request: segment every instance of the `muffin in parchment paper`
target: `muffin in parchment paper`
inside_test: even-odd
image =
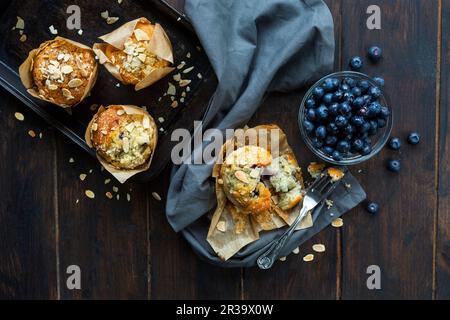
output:
[[[79,103],[87,96],[94,85],[97,77],[97,64],[93,50],[88,47],[76,42],[60,37],[54,38],[56,39],[45,42],[37,49],[32,50],[25,62],[21,65],[19,70],[22,82],[30,94],[42,100],[48,101],[62,107],[71,107]]]

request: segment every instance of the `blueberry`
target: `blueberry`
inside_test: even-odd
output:
[[[340,80],[336,78],[332,78],[331,80],[335,89],[339,87],[340,83]]]
[[[363,141],[360,139],[355,139],[352,144],[352,148],[356,151],[361,151],[363,149],[364,145]]]
[[[316,114],[318,118],[324,120],[328,118],[328,108],[326,106],[322,105],[316,110]]]
[[[408,143],[412,144],[410,145],[415,145],[419,144],[420,140],[420,135],[419,133],[413,132],[408,135]]]
[[[370,154],[372,151],[372,147],[368,144],[364,144],[364,145],[360,152],[361,152],[361,154],[365,156]]]
[[[376,102],[372,102],[368,107],[368,112],[367,116],[370,117],[374,117],[380,114],[382,106],[378,103]]]
[[[327,131],[331,134],[335,135],[336,134],[339,132],[339,129],[334,122],[330,122],[332,123],[329,123],[327,127]]]
[[[346,140],[342,140],[338,142],[336,148],[338,151],[344,154],[348,153],[349,152],[351,147],[350,143]]]
[[[340,102],[338,101],[342,100],[343,96],[344,96],[344,92],[340,90],[338,90],[333,93],[333,95],[332,100],[336,102]]]
[[[335,80],[338,80],[333,78],[329,78],[327,79],[326,79],[322,85],[322,86],[326,92],[330,92],[336,89],[337,88]]]
[[[323,147],[323,143],[322,140],[321,140],[316,137],[315,137],[311,139],[311,142],[313,146],[314,147],[318,149],[322,148]]]
[[[357,113],[357,115],[362,117],[366,117],[368,113],[368,109],[367,107],[363,107],[359,109]]]
[[[355,130],[354,126],[353,126],[350,124],[349,124],[345,126],[344,129],[344,133],[348,135],[350,135],[354,134]]]
[[[378,99],[382,94],[382,93],[380,89],[381,88],[375,87],[377,86],[373,86],[369,88],[369,93],[372,97],[373,102],[374,101]]]
[[[353,106],[356,108],[360,108],[364,106],[365,102],[365,101],[363,97],[357,97],[353,102]]]
[[[363,65],[363,61],[361,57],[355,56],[356,57],[352,57],[350,61],[350,66],[352,70],[359,70],[361,69]]]
[[[331,147],[335,146],[338,140],[336,136],[330,135],[328,136],[327,136],[325,140],[325,144],[328,146],[332,146]]]
[[[316,103],[314,99],[310,98],[311,99],[306,100],[305,104],[306,108],[314,108],[316,107]]]
[[[348,102],[344,102],[339,105],[339,112],[342,114],[347,114],[351,112],[352,110],[352,109],[349,103]]]
[[[355,79],[348,77],[344,79],[343,83],[347,85],[351,88],[355,87],[357,85],[357,81]]]
[[[308,109],[306,112],[306,119],[313,122],[317,119],[315,118],[317,118],[315,109]]]
[[[309,134],[313,132],[315,128],[313,123],[307,120],[304,120],[303,122],[303,126],[306,132]]]
[[[342,84],[340,88],[344,93],[347,92],[351,91],[351,87],[347,84],[343,83],[345,84]]]
[[[369,95],[364,95],[363,98],[365,102],[365,104],[367,104],[371,102],[372,101],[372,97]]]
[[[376,84],[377,83],[378,86],[383,87],[385,86],[385,82],[384,78],[380,77],[374,77],[373,80]]]
[[[363,133],[368,133],[371,128],[371,126],[369,122],[364,121],[364,122],[360,127],[360,132]]]
[[[313,94],[315,98],[320,99],[324,96],[325,92],[323,88],[321,87],[317,87],[313,90]]]
[[[353,116],[351,119],[351,123],[355,125],[356,126],[362,126],[364,123],[364,118],[360,116]]]
[[[391,160],[389,161],[387,166],[388,170],[396,173],[400,172],[401,166],[401,162],[398,160]]]
[[[354,96],[351,92],[345,92],[344,91],[343,100],[351,103],[353,102],[355,97]]]
[[[370,87],[370,83],[366,80],[362,80],[358,83],[358,87],[361,89],[362,93],[368,92],[367,91]]]
[[[336,161],[341,161],[343,158],[342,154],[339,151],[335,150],[332,154],[332,158]]]
[[[360,88],[358,87],[354,87],[351,89],[351,93],[356,97],[358,97],[362,95],[362,92]]]
[[[316,128],[316,132],[315,133],[317,138],[322,140],[323,138],[324,140],[327,135],[327,131],[325,127],[324,126],[320,126]]]
[[[325,94],[323,98],[323,102],[328,105],[330,105],[333,101],[333,95],[332,93],[328,93],[326,94]]]
[[[368,54],[369,58],[373,61],[376,62],[380,60],[382,56],[382,50],[381,48],[377,46],[374,46],[370,48]]]
[[[389,142],[389,148],[393,150],[399,150],[401,147],[401,140],[399,138],[393,137],[392,137]]]
[[[332,103],[328,108],[328,110],[329,114],[333,116],[337,116],[339,111],[339,104],[337,103]]]
[[[333,154],[334,150],[333,148],[329,146],[324,146],[326,147],[323,147],[322,151],[326,154],[330,156]]]
[[[366,136],[362,139],[364,144],[367,145],[371,146],[371,139],[367,136]]]
[[[380,112],[380,116],[381,118],[386,120],[387,119],[388,119],[391,113],[388,107],[382,106]]]
[[[347,118],[341,115],[337,116],[335,120],[335,124],[338,128],[342,128],[348,124],[348,122]]]
[[[381,118],[378,118],[377,120],[378,128],[384,128],[386,125],[386,120]]]
[[[379,205],[377,203],[373,202],[369,202],[368,204],[367,202],[366,208],[367,212],[372,213],[370,214],[374,214],[378,213],[379,209]]]

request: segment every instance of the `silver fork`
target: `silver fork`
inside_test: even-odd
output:
[[[291,237],[297,227],[308,212],[316,207],[319,203],[327,198],[334,190],[339,183],[339,181],[333,181],[327,172],[323,172],[309,188],[303,200],[303,206],[298,216],[293,223],[279,239],[275,240],[265,252],[258,258],[257,263],[260,269],[270,269],[273,265],[281,250],[284,248],[285,244]]]

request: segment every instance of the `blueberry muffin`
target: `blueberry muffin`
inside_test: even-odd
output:
[[[90,124],[89,141],[96,150],[98,155],[111,166],[119,170],[130,170],[142,168],[149,162],[156,146],[157,138],[157,132],[156,125],[153,119],[149,114],[143,112],[129,112],[129,106],[112,105],[105,109],[103,108],[96,114]]]
[[[49,101],[64,107],[71,107],[81,102],[93,85],[97,75],[97,64],[95,60],[95,56],[92,50],[84,47],[78,46],[74,43],[65,39],[59,37],[41,45],[32,59],[30,67],[33,88],[39,98]]]

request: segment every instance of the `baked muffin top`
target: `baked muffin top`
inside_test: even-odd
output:
[[[127,170],[136,169],[146,164],[154,151],[155,139],[157,139],[157,132],[155,123],[150,115],[140,114],[127,114],[122,106],[114,105],[95,115],[91,125],[91,141],[99,156],[115,168]]]
[[[167,67],[169,66],[169,62],[158,57],[148,49],[148,46],[152,37],[154,29],[154,25],[144,22],[139,21],[136,26],[132,36],[127,39],[124,44],[124,49],[120,50],[111,45],[107,46],[105,53],[108,58],[119,71],[124,83],[135,85],[149,75],[151,71],[157,68]]]
[[[91,50],[78,47],[64,40],[59,39],[50,42],[39,51],[33,60],[32,73],[33,79],[38,92],[41,97],[63,106],[72,106],[80,102],[85,92],[96,65],[94,54]]]

